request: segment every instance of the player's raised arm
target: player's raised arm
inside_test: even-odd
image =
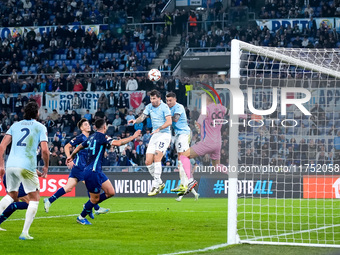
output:
[[[119,140],[115,140],[111,142],[111,145],[114,146],[120,146],[128,143],[132,141],[138,137],[141,133],[141,130],[138,130],[134,133],[135,134],[127,138]]]
[[[72,153],[70,156],[70,157],[67,158],[66,163],[69,164],[74,159],[78,152],[85,148],[83,145],[84,144],[80,144]]]
[[[128,124],[133,124],[137,123],[138,124],[144,121],[144,120],[149,116],[143,113],[135,120],[130,120],[129,119]]]
[[[0,183],[3,179],[3,175],[4,177],[5,171],[4,160],[3,155],[5,152],[7,147],[12,141],[12,136],[10,135],[5,135],[5,136],[2,141],[0,145]]]
[[[157,133],[162,130],[172,125],[172,119],[171,115],[164,117],[166,118],[166,122],[161,126],[157,129],[152,132],[151,134],[153,134]]]
[[[41,152],[42,158],[44,162],[43,171],[41,177],[46,179],[48,170],[49,164],[49,156],[50,154],[48,146],[48,142],[46,141],[42,141],[40,144],[41,148]]]

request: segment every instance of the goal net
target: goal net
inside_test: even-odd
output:
[[[226,85],[230,93],[229,142],[228,219],[228,243],[252,243],[340,247],[340,49],[275,48],[259,47],[233,39],[231,57],[230,85]]]

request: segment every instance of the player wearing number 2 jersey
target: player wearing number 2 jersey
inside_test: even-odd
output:
[[[180,157],[184,169],[189,179],[189,184],[187,190],[184,194],[188,194],[197,184],[197,181],[193,180],[191,172],[190,159],[188,158],[194,158],[199,156],[210,155],[214,167],[220,163],[221,143],[222,145],[221,135],[221,131],[222,125],[217,125],[214,120],[219,119],[223,119],[228,112],[227,108],[220,104],[215,104],[211,98],[207,96],[207,114],[199,117],[197,124],[201,132],[201,141],[194,145],[182,154]]]
[[[27,210],[23,231],[19,238],[23,240],[29,239],[33,239],[28,232],[37,211],[40,197],[39,189],[40,191],[38,176],[36,171],[37,163],[37,157],[36,153],[39,143],[42,150],[42,156],[44,163],[42,176],[44,179],[47,175],[49,160],[49,155],[47,133],[46,127],[36,121],[39,115],[38,113],[39,107],[36,102],[29,102],[24,109],[24,120],[23,120],[12,125],[6,134],[0,145],[0,180],[2,180],[5,172],[3,155],[8,145],[12,142],[11,150],[6,165],[6,180],[8,193],[11,199],[5,199],[11,203],[18,198],[17,197],[20,183],[22,183],[24,190],[28,195],[29,203]]]

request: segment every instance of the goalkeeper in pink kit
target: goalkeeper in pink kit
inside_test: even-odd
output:
[[[213,102],[212,98],[207,97],[207,108],[206,115],[201,114],[197,122],[197,126],[199,127],[201,134],[201,141],[191,147],[187,150],[180,156],[180,160],[183,166],[185,172],[189,180],[188,188],[184,194],[188,194],[194,187],[198,185],[197,181],[192,178],[190,159],[195,158],[199,156],[210,155],[213,165],[216,166],[220,163],[220,157],[222,141],[221,138],[221,130],[222,126],[218,120],[222,120],[228,112],[227,108],[221,104],[217,104]]]

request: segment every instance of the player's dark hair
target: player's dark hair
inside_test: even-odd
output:
[[[100,118],[95,121],[95,126],[97,130],[103,127],[104,124],[106,123],[104,119],[102,118]]]
[[[37,119],[38,116],[39,106],[36,101],[30,101],[29,104],[28,102],[24,108],[24,119],[26,120]]]
[[[88,122],[89,121],[85,118],[83,118],[77,123],[77,127],[80,129],[84,122]]]
[[[169,97],[176,98],[176,94],[174,92],[170,92],[166,95],[167,99]]]
[[[155,90],[151,90],[150,95],[151,96],[155,96],[159,98],[161,98],[161,93],[157,90],[153,89]]]

